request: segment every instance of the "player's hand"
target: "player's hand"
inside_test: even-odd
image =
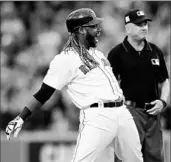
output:
[[[149,103],[153,105],[154,105],[151,109],[147,110],[147,114],[148,113],[151,115],[155,115],[159,114],[162,110],[163,108],[163,104],[161,100],[155,100]]]
[[[13,137],[10,136],[18,137],[17,136],[21,129],[24,122],[22,118],[18,116],[14,119],[15,120],[10,121],[7,126],[5,132],[6,132],[7,140],[9,140]]]

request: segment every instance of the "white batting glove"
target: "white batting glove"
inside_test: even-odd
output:
[[[6,132],[7,140],[10,140],[11,138],[12,133],[14,137],[18,137],[17,136],[21,129],[24,122],[22,118],[18,116],[16,118],[9,122],[6,128]]]

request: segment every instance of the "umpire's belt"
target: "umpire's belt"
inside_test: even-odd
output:
[[[146,103],[144,102],[138,102],[127,100],[125,101],[125,105],[130,106],[137,108],[137,107],[140,108],[145,108],[146,107]]]
[[[122,100],[118,101],[105,103],[101,102],[92,104],[92,105],[89,106],[92,107],[119,107],[123,105],[124,101]]]

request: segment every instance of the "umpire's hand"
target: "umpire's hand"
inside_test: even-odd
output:
[[[156,115],[160,113],[161,113],[161,112],[164,107],[164,106],[161,100],[155,100],[149,103],[153,105],[154,105],[151,109],[147,110],[147,114],[148,113],[151,115]]]
[[[12,135],[15,137],[17,137],[17,136],[21,129],[24,122],[22,118],[18,116],[15,118],[15,119],[9,122],[6,128],[6,132],[7,140],[10,140]]]

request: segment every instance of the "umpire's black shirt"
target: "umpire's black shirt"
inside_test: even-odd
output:
[[[120,85],[122,89],[125,96],[126,100],[129,100],[142,103],[152,101],[158,98],[159,98],[159,94],[158,89],[157,87],[159,82],[163,82],[164,80],[168,78],[168,74],[162,51],[155,45],[145,40],[145,45],[142,51],[140,52],[136,51],[132,46],[127,40],[127,36],[123,42],[114,47],[109,53],[108,58],[111,65],[113,69],[113,71],[115,75],[120,81]]]

